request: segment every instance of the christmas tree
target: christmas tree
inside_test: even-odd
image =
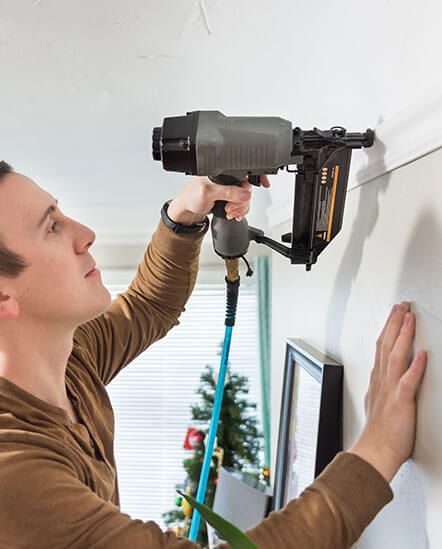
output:
[[[256,404],[249,402],[246,398],[250,386],[247,377],[230,372],[229,365],[225,386],[217,434],[217,447],[212,460],[205,501],[206,505],[212,508],[219,468],[223,466],[236,468],[260,478],[260,453],[262,436],[257,427]],[[196,494],[205,451],[204,438],[208,431],[211,418],[216,386],[214,371],[210,365],[206,367],[200,378],[200,386],[197,391],[201,398],[201,403],[192,405],[192,419],[200,424],[204,422],[207,426],[204,430],[192,430],[189,447],[189,431],[185,444],[186,448],[194,448],[192,457],[185,459],[183,463],[186,474],[185,484],[178,486],[195,498]],[[190,518],[192,511],[183,499],[179,497],[176,501],[177,508],[162,515],[167,525],[173,524],[178,535],[187,536],[190,528]],[[201,520],[197,542],[202,546],[207,545],[207,533],[205,523]]]

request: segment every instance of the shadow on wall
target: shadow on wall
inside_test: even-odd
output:
[[[381,181],[375,184],[363,185],[358,189],[359,199],[357,213],[354,219],[347,245],[344,253],[334,282],[327,314],[326,329],[326,353],[336,354],[335,350],[340,348],[342,330],[347,306],[350,296],[353,283],[358,274],[362,259],[365,243],[374,229],[379,213],[379,195],[385,191],[388,185],[389,175],[382,177]],[[343,397],[345,405],[345,417],[351,420],[355,415],[355,409],[345,376],[344,377]],[[376,141],[376,150],[367,149],[363,152],[368,155],[370,160],[383,161],[386,149],[382,141]]]
[[[388,185],[389,175],[382,177],[381,181],[369,185],[365,184],[358,188],[359,194],[359,200],[357,212],[353,222],[347,246],[341,260],[334,283],[327,316],[326,335],[326,352],[340,346],[340,342],[345,314],[350,295],[353,282],[358,275],[366,241],[372,233],[379,215],[379,195],[385,191]],[[382,142],[377,141],[376,151],[372,153],[370,149],[364,150],[367,155],[375,156],[378,163],[380,158],[384,158],[386,148]]]
[[[438,204],[434,203],[434,208],[428,207],[420,212],[405,251],[399,277],[397,283],[398,295],[404,299],[416,302],[417,312],[421,311],[434,317],[435,322],[442,323],[442,281],[441,277],[442,269],[442,228],[440,222],[441,212],[437,210]]]

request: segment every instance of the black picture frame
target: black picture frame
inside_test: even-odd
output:
[[[317,402],[313,403],[314,407],[320,407],[316,410],[317,426],[316,447],[315,457],[311,456],[312,479],[317,477],[338,452],[342,450],[343,438],[343,366],[331,358],[323,354],[306,343],[301,339],[287,339],[279,429],[272,510],[278,510],[285,506],[290,499],[289,488],[292,472],[291,458],[294,454],[295,441],[294,428],[294,405],[299,397],[295,393],[295,377],[299,367],[298,376],[302,374],[318,394]]]

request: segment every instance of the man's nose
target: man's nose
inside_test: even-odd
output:
[[[91,247],[95,241],[96,235],[94,231],[86,226],[79,223],[76,223],[75,246],[77,251],[81,252]]]

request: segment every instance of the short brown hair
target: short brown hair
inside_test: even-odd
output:
[[[16,278],[29,266],[25,259],[9,249],[3,244],[2,239],[0,234],[0,275],[9,278]],[[5,175],[13,172],[13,168],[4,161],[0,161],[0,184]]]

